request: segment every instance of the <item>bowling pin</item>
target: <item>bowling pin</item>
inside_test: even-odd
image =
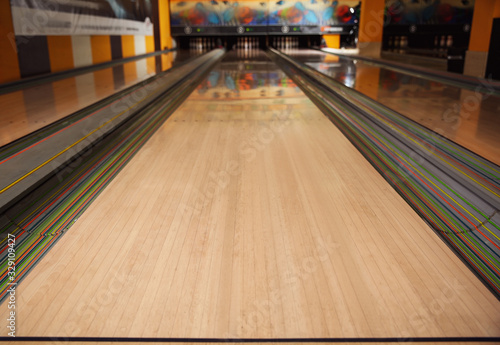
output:
[[[441,36],[440,43],[440,47],[439,49],[440,55],[444,54],[446,45],[446,36]]]
[[[446,45],[448,48],[452,47],[453,43],[453,39],[452,35],[448,35]]]

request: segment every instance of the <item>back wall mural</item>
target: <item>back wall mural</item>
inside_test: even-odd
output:
[[[340,33],[343,31],[343,26],[350,28],[358,23],[360,0],[309,0],[305,1],[283,0],[266,1],[252,0],[227,0],[223,1],[215,0],[208,1],[190,0],[171,0],[170,4],[171,10],[171,18],[172,34],[175,35],[254,34],[279,33],[318,33],[336,31]],[[338,27],[338,30],[327,30],[332,27]]]

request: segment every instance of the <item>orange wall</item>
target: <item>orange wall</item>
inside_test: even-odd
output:
[[[358,41],[361,42],[381,42],[382,40],[383,29],[384,19],[384,14],[385,0],[361,0],[360,23]]]
[[[495,5],[495,7],[493,13],[493,17],[496,18],[500,18],[500,0],[496,0]]]
[[[170,32],[170,19],[169,4],[169,0],[158,0],[159,22],[160,30],[160,38],[161,50],[168,48],[172,48],[172,38]]]
[[[103,63],[104,62],[111,61],[111,48],[110,39],[108,35],[104,36],[91,36],[91,44],[92,50],[93,64]]]
[[[469,47],[469,51],[488,52],[493,21],[493,15],[494,11],[500,2],[500,0],[476,0],[475,3],[474,11]]]
[[[71,36],[47,36],[48,48],[50,60],[51,68],[51,72],[55,72],[62,71],[74,68],[73,55]]]
[[[0,1],[0,84],[20,79],[20,73],[17,55],[17,49],[15,45],[15,39],[10,5],[10,1]]]
[[[127,36],[122,36],[122,52],[123,58],[135,56],[135,47],[134,36],[130,35],[125,35]]]

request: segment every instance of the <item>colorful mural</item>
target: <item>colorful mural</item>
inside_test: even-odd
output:
[[[317,27],[319,33],[320,27],[342,25],[356,25],[359,20],[360,0],[309,0],[305,1],[289,0],[268,1],[256,0],[229,0],[225,1],[213,0],[209,1],[189,0],[171,0],[171,27],[237,27],[294,26],[306,26]]]
[[[238,1],[234,0],[228,1],[219,1],[215,0],[207,1],[201,1],[183,0],[181,1],[173,0],[170,2],[171,10],[171,26],[228,26],[251,25],[267,25],[267,21],[268,9],[267,2],[248,0]]]
[[[356,24],[359,19],[359,7],[360,2],[357,0],[346,0],[342,1],[334,0],[324,0],[292,1],[278,0],[280,1],[269,2],[270,10],[269,21],[269,25],[318,25],[323,26],[349,24]]]

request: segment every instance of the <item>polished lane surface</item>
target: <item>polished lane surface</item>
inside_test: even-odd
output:
[[[263,58],[247,61],[229,56],[217,66],[17,288],[18,336],[85,336],[261,338],[292,337],[409,337],[500,336],[500,303],[386,182],[339,131],[277,66]],[[0,308],[1,315],[8,315],[5,301]]]
[[[173,52],[169,53],[137,60],[114,66],[47,83],[0,95],[0,102],[2,109],[0,117],[0,147],[33,132],[126,88],[153,76],[157,73],[171,68],[173,64],[183,61],[191,56],[188,51],[180,54]]]
[[[478,92],[460,88],[397,72],[358,60],[334,55],[313,50],[284,50],[285,53],[331,77],[347,86],[353,88],[403,115],[474,152],[500,166],[500,115],[500,98],[491,94],[490,90],[484,85],[479,87]]]

